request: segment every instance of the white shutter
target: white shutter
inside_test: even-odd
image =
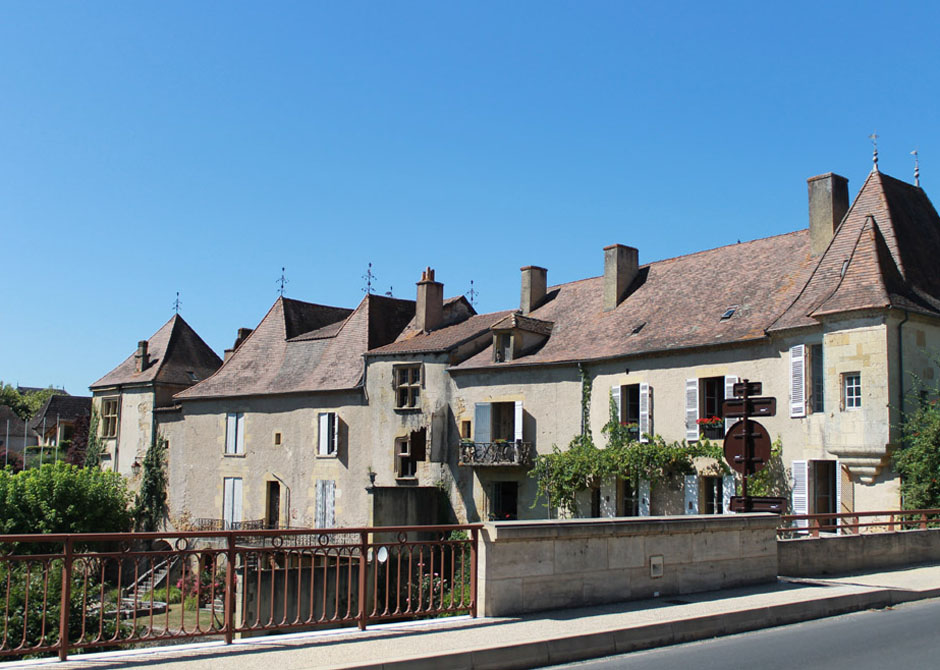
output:
[[[794,460],[791,467],[793,479],[792,500],[792,514],[797,515],[803,515],[808,514],[808,462],[805,460]],[[796,525],[804,528],[808,525],[806,520],[797,520]]]
[[[232,413],[228,413],[226,417],[225,451],[225,453],[230,454],[236,453],[235,441],[237,431],[236,414]]]
[[[330,437],[330,413],[319,413],[318,446],[318,455],[329,455]]]
[[[235,453],[238,454],[245,454],[244,439],[244,420],[245,418],[243,413],[237,413],[236,426]]]
[[[733,387],[739,380],[739,378],[735,376],[725,376],[724,381],[724,399],[730,399],[734,397],[734,392]],[[725,431],[726,433],[737,420],[738,419],[725,418]]]
[[[476,403],[475,407],[474,422],[473,431],[474,429],[474,441],[477,443],[487,443],[491,442],[491,407],[490,403]]]
[[[324,491],[325,500],[324,509],[324,515],[325,527],[331,528],[335,526],[335,480],[325,480]]]
[[[790,417],[795,418],[806,417],[805,391],[805,346],[801,344],[790,347]]]
[[[243,521],[243,507],[242,478],[233,478],[233,490],[232,494],[233,502],[233,518],[232,516],[233,525]]]
[[[732,513],[730,508],[731,502],[731,498],[735,495],[736,491],[735,479],[733,475],[725,475],[722,479],[722,509],[724,514],[728,514]]]
[[[836,459],[835,466],[835,511],[837,514],[842,512],[842,507],[841,503],[842,495],[842,470],[840,461]],[[836,522],[837,526],[841,525],[841,519],[837,519]],[[841,528],[839,532],[841,533]]]
[[[641,383],[639,390],[639,426],[640,442],[649,442],[648,435],[653,434],[652,423],[652,406],[651,387],[646,383]]]
[[[616,421],[619,423],[623,421],[622,402],[622,386],[614,386],[611,390],[611,394],[616,413]]]
[[[639,498],[638,509],[639,516],[650,516],[651,507],[650,500],[650,480],[639,479],[638,494]]]
[[[338,415],[335,413],[330,413],[331,433],[332,442],[331,447],[331,454],[335,455],[338,454],[339,440],[340,428]]]
[[[233,510],[233,478],[223,478],[223,509],[222,513],[223,521],[223,527],[230,530]]]
[[[684,475],[684,513],[690,515],[699,514],[699,479],[697,475]]]
[[[515,401],[514,410],[514,440],[518,442],[523,440],[523,405],[522,401]]]
[[[699,402],[698,379],[686,379],[686,440],[690,442],[698,441],[699,437],[699,428],[696,422],[699,417],[698,402]]]

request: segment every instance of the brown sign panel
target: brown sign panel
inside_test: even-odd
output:
[[[756,421],[750,420],[746,422],[742,420],[732,425],[724,440],[724,452],[725,458],[731,468],[745,475],[745,423],[749,426],[752,445],[751,454],[751,463],[750,472],[754,473],[762,469],[769,461],[771,457],[771,442],[769,434],[765,428]]]
[[[736,397],[743,397],[746,389],[748,396],[759,396],[762,392],[762,382],[738,382],[733,385],[733,395]]]
[[[786,512],[787,499],[778,497],[759,497],[755,496],[746,498],[738,496],[735,496],[730,499],[730,510],[735,513],[758,512],[768,512],[780,514]]]
[[[774,416],[776,413],[776,398],[772,397],[756,397],[747,399],[747,405],[748,415],[752,417],[759,417]],[[722,415],[726,418],[740,418],[745,416],[745,399],[728,399],[723,401],[722,408]]]

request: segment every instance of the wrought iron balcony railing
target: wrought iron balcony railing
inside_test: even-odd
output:
[[[532,443],[520,441],[473,442],[465,441],[460,443],[460,453],[459,464],[470,466],[513,466],[532,467]]]

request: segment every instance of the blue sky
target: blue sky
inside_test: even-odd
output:
[[[413,299],[422,267],[434,266],[448,296],[464,293],[474,280],[480,312],[517,306],[521,265],[545,265],[552,284],[602,273],[602,246],[617,242],[639,247],[641,263],[806,227],[806,177],[832,170],[848,177],[853,197],[871,166],[870,132],[878,130],[882,171],[911,181],[913,148],[920,149],[923,187],[930,195],[939,170],[940,3],[708,3],[542,2],[166,2],[0,3],[0,315],[0,379],[12,384],[61,386],[80,394],[169,319],[177,290],[184,317],[218,353],[231,344],[238,326],[255,326],[277,296],[276,280],[286,266],[288,297],[350,307],[360,302],[366,265],[372,261],[379,291]]]

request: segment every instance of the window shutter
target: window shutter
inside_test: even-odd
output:
[[[808,514],[808,462],[804,460],[794,460],[791,467],[793,479],[792,500],[792,514],[797,515],[803,515]],[[808,525],[806,520],[798,520],[796,526],[804,528]]]
[[[640,442],[649,442],[648,435],[651,435],[653,431],[652,426],[652,388],[646,383],[641,383],[639,390],[639,426]]]
[[[690,515],[699,514],[699,480],[697,475],[684,475],[684,490],[685,514]]]
[[[318,416],[318,455],[327,455],[329,446],[329,426],[330,422],[328,413],[320,413]]]
[[[223,483],[223,527],[230,530],[233,511],[233,478],[224,478]]]
[[[226,419],[225,449],[225,453],[230,454],[236,453],[235,443],[237,428],[237,418],[235,413],[228,413]]]
[[[724,381],[724,398],[729,399],[734,397],[734,392],[733,387],[739,380],[739,378],[735,376],[725,376]],[[725,419],[725,431],[726,433],[737,420],[738,419]]]
[[[622,404],[622,386],[614,386],[611,390],[611,394],[616,413],[616,421],[619,422],[623,421]]]
[[[648,480],[642,479],[639,480],[638,493],[639,500],[638,507],[639,516],[650,516],[651,507],[650,500],[651,496],[650,481]]]
[[[315,524],[316,528],[332,528],[335,524],[335,482],[332,480],[316,480],[316,497]]]
[[[801,344],[790,347],[790,418],[800,418],[806,416],[805,390],[805,346]]]
[[[523,420],[524,416],[523,411],[523,405],[522,401],[516,401],[514,408],[514,440],[518,442],[523,440]]]
[[[245,418],[243,413],[237,413],[236,425],[235,452],[237,454],[245,454],[244,439],[244,422]]]
[[[698,403],[699,399],[698,384],[698,379],[686,379],[686,440],[690,442],[698,441],[699,437],[699,430],[696,422],[699,417]]]
[[[444,410],[441,409],[432,411],[429,431],[431,447],[430,452],[430,460],[433,462],[443,462],[447,459],[445,455],[446,449],[446,439],[447,439]]]
[[[340,431],[340,423],[338,415],[335,413],[330,413],[330,415],[332,446],[331,454],[338,454]]]
[[[475,405],[474,430],[474,441],[478,443],[487,443],[491,442],[491,407],[490,403],[478,403]]]
[[[722,509],[724,514],[728,514],[732,513],[730,508],[731,502],[731,498],[736,494],[736,487],[734,475],[725,475],[722,479]]]
[[[234,525],[241,522],[243,518],[243,512],[242,507],[243,503],[242,484],[243,483],[241,478],[233,478],[233,491],[232,495],[233,499],[233,516],[232,520]]]
[[[842,513],[842,468],[840,460],[836,460],[835,465],[835,509],[836,513]],[[836,519],[836,525],[841,525],[841,519]],[[841,534],[841,529],[839,531]]]

